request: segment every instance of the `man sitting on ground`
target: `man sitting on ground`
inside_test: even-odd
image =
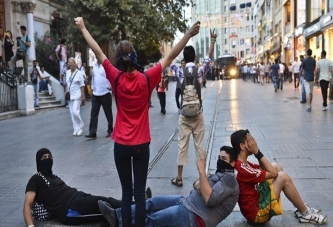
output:
[[[326,223],[327,219],[327,215],[322,215],[321,211],[310,207],[303,202],[291,178],[285,173],[280,165],[276,163],[270,163],[259,150],[256,142],[248,130],[238,130],[231,135],[231,143],[238,157],[235,164],[235,173],[239,186],[240,193],[238,202],[241,212],[250,224],[262,224],[267,222],[275,215],[280,215],[283,213],[280,194],[282,190],[292,204],[298,209],[295,212],[295,216],[301,222],[321,224]],[[259,165],[247,161],[248,157],[253,154],[258,159]]]
[[[195,222],[197,226],[214,227],[228,216],[232,211],[237,203],[239,192],[237,181],[234,175],[234,169],[235,159],[237,158],[236,154],[231,147],[223,146],[220,150],[220,154],[217,163],[217,169],[215,174],[207,177],[205,171],[205,158],[197,159],[197,165],[199,176],[199,180],[194,182],[194,187],[189,196],[185,197],[179,195],[161,196],[152,197],[146,201],[146,226],[150,227],[163,226],[195,226]],[[114,210],[106,201],[98,201],[99,207],[102,213],[112,227],[122,226],[121,219],[121,208]],[[132,205],[132,213],[134,216],[135,210],[135,205]]]
[[[94,196],[70,187],[65,184],[58,176],[54,175],[52,171],[53,157],[50,151],[46,148],[42,148],[36,153],[37,173],[31,177],[26,187],[26,191],[23,212],[26,225],[30,227],[34,227],[32,217],[40,221],[47,220],[51,218],[55,218],[64,224],[73,225],[81,224],[90,221],[104,220],[99,209],[98,204],[99,200],[108,202],[113,208],[117,208],[121,207],[121,201],[110,197]],[[41,213],[41,208],[37,209],[38,205],[43,205],[45,211]],[[151,190],[148,188],[145,194],[150,194],[148,197],[151,197]]]

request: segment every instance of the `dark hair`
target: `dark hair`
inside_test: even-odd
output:
[[[307,55],[310,56],[312,55],[312,50],[310,49],[307,50]]]
[[[229,155],[230,163],[236,160],[237,158],[237,154],[233,148],[229,146],[222,146],[220,149],[220,151],[224,151]]]
[[[135,50],[131,43],[129,41],[125,40],[119,42],[116,48],[116,56],[118,60],[118,64],[117,65],[119,70],[123,71],[124,72],[131,72],[135,69],[134,68],[131,63],[130,58],[126,56],[122,56],[124,55],[131,54],[129,53],[135,52]],[[118,58],[122,55],[121,59]]]
[[[240,144],[244,142],[245,142],[246,136],[249,132],[249,130],[245,129],[247,130],[239,130],[235,132],[232,135],[231,133],[231,138],[230,136],[232,146],[238,156],[239,152],[240,154]]]
[[[38,64],[38,61],[37,60],[33,60],[33,63],[37,62]]]
[[[326,51],[324,49],[321,53],[322,56],[325,57],[326,57]]]
[[[20,26],[20,29],[26,31],[26,26],[22,26],[24,25]]]
[[[278,59],[275,59],[275,64],[278,64]]]
[[[183,53],[184,59],[186,63],[190,62],[194,62],[195,58],[195,50],[193,46],[186,46],[183,51]]]
[[[66,39],[64,37],[62,40],[61,38],[60,44],[65,44],[66,43]]]

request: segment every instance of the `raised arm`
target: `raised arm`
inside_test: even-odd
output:
[[[187,43],[190,39],[192,37],[199,33],[200,27],[200,23],[199,21],[195,23],[194,24],[194,25],[187,31],[183,37],[170,52],[170,53],[161,60],[162,71],[168,66],[169,66],[171,62],[175,59],[186,45]]]
[[[95,54],[98,60],[98,62],[102,64],[106,58],[102,50],[95,40],[93,38],[89,32],[86,28],[82,17],[78,17],[74,19],[75,23],[78,27],[79,29],[82,33],[89,46]]]
[[[210,197],[212,193],[212,189],[209,183],[205,170],[205,165],[206,161],[205,158],[201,158],[196,161],[199,174],[199,181],[195,182],[194,186],[198,191],[199,195],[201,192],[201,196],[203,197],[205,204],[207,204]],[[195,184],[199,184],[199,190],[197,189],[197,185]]]
[[[32,217],[31,209],[36,195],[36,193],[32,191],[27,191],[25,195],[25,198],[23,210],[24,219],[26,223],[27,226],[34,226],[33,220]]]
[[[210,48],[207,55],[209,56],[210,59],[212,55],[213,54],[216,40],[217,36],[216,32],[215,34],[215,29],[212,30],[214,31],[210,30],[211,39]]]

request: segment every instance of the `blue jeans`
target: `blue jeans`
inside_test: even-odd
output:
[[[182,196],[178,195],[171,195],[169,196],[156,196],[146,201],[146,226],[149,227],[170,226],[171,227],[182,226],[193,227],[197,227],[194,213],[191,212],[187,209],[181,204],[179,202]],[[116,213],[119,221],[119,227],[123,227],[121,216],[121,209],[116,209]],[[132,216],[134,216],[135,210],[135,205],[132,205]],[[138,226],[133,221],[132,225]]]
[[[39,101],[38,94],[39,90],[38,92],[38,82],[37,84],[33,84],[32,82],[32,84],[34,91],[34,105],[35,107],[39,105]]]
[[[274,76],[274,74],[272,78],[273,85],[275,89],[278,89],[278,86],[279,80],[278,76]]]
[[[132,166],[133,164],[134,184],[134,194],[135,204],[137,208],[135,211],[135,226],[139,227],[140,226],[145,227],[145,218],[146,214],[145,207],[145,191],[147,178],[147,174],[149,161],[149,143],[138,145],[122,145],[115,142],[114,145],[114,157],[117,170],[120,180],[122,187],[122,201],[121,210],[122,222],[122,226],[127,227],[132,226],[132,213],[131,208],[133,195],[132,174]]]
[[[306,101],[306,94],[304,84],[304,78],[302,75],[300,78],[301,84],[301,88],[302,92],[301,97],[302,101]]]

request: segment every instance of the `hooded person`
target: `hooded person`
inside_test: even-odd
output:
[[[117,208],[121,206],[121,201],[110,197],[96,196],[85,193],[69,186],[60,178],[53,174],[52,168],[53,164],[53,156],[49,149],[43,148],[38,150],[36,154],[37,174],[33,175],[30,179],[26,187],[24,206],[24,218],[27,226],[34,227],[33,218],[39,220],[46,220],[52,217],[64,224],[75,225],[98,220],[104,220],[98,207],[98,200],[107,201],[112,207]],[[37,213],[36,204],[39,206],[39,213]],[[41,216],[41,205],[44,208]],[[50,215],[45,215],[47,213]]]

